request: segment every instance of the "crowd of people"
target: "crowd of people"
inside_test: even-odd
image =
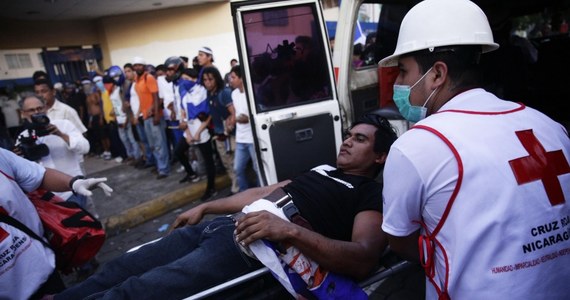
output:
[[[179,179],[180,183],[199,181],[203,174],[209,183],[202,199],[206,200],[216,194],[214,183],[215,174],[226,170],[232,181],[232,194],[260,183],[247,108],[240,67],[235,59],[230,60],[232,71],[223,76],[214,64],[214,53],[209,47],[202,47],[190,65],[187,57],[181,56],[170,57],[162,64],[155,66],[148,64],[143,57],[136,57],[121,67],[114,65],[102,71],[93,66],[89,74],[78,81],[51,84],[45,71],[34,72],[34,91],[39,101],[43,101],[46,110],[25,112],[21,105],[15,109],[14,101],[2,98],[2,107],[8,114],[15,113],[17,122],[7,116],[1,141],[5,148],[12,150],[13,144],[18,145],[20,121],[31,115],[45,113],[49,116],[55,111],[65,111],[64,119],[71,121],[81,136],[82,145],[88,145],[74,150],[79,160],[86,155],[127,164],[139,169],[150,169],[158,180],[168,177],[171,173],[171,166],[179,162],[181,166],[178,172],[185,172],[184,176]],[[240,104],[239,121],[236,126],[236,111],[233,103],[237,100]],[[246,166],[252,166],[256,175],[251,175]],[[240,142],[236,144],[236,134]],[[243,146],[246,141],[250,146]]]

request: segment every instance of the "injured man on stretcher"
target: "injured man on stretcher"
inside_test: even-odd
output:
[[[363,293],[353,281],[364,278],[377,268],[380,257],[387,246],[387,238],[381,230],[382,218],[382,184],[375,180],[383,166],[390,147],[397,137],[389,122],[383,117],[370,114],[362,117],[348,130],[337,157],[337,167],[319,166],[295,178],[269,186],[250,189],[226,198],[203,203],[181,214],[174,222],[172,231],[160,240],[123,255],[109,262],[88,279],[56,295],[55,299],[169,299],[180,299],[260,268],[266,264],[291,294],[319,297],[319,292],[334,293],[338,296],[351,294],[351,298],[359,298]],[[233,214],[208,221],[200,222],[205,214]]]

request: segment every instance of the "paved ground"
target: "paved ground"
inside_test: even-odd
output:
[[[205,189],[205,180],[191,184],[182,184],[178,182],[184,173],[177,173],[178,165],[173,166],[170,177],[156,181],[156,175],[151,173],[150,169],[139,170],[125,164],[118,163],[113,160],[107,161],[92,157],[85,160],[85,167],[89,177],[108,177],[107,183],[114,189],[112,197],[106,197],[101,191],[95,190],[93,198],[99,218],[105,225],[108,237],[104,245],[97,256],[98,262],[102,264],[109,261],[134,247],[161,237],[166,233],[168,227],[174,220],[178,214],[200,203],[199,199]],[[423,299],[423,274],[420,268],[412,268],[406,272],[393,277],[373,289],[370,299],[394,300],[404,300]],[[216,186],[219,192],[215,199],[229,194],[229,180],[227,176],[221,175],[216,178]],[[68,286],[76,284],[78,280],[75,274],[63,277]]]

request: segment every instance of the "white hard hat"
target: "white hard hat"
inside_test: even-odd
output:
[[[146,65],[146,61],[141,57],[137,56],[133,58],[132,64],[134,65],[139,64]]]
[[[382,67],[396,66],[400,55],[426,49],[433,51],[434,47],[458,45],[482,45],[482,53],[496,50],[500,46],[494,42],[491,29],[485,13],[475,4],[468,0],[425,0],[414,6],[406,15],[402,21],[394,54],[383,59],[378,63]]]

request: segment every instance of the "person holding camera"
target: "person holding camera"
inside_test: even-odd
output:
[[[84,175],[80,166],[81,156],[89,151],[89,143],[72,122],[63,119],[55,120],[50,120],[46,114],[46,103],[40,96],[34,95],[29,95],[24,97],[18,102],[24,122],[24,130],[19,136],[14,152],[32,161],[36,161],[45,167],[52,168],[72,176]],[[75,202],[84,207],[86,203],[86,197],[68,191],[54,193],[64,199]]]

